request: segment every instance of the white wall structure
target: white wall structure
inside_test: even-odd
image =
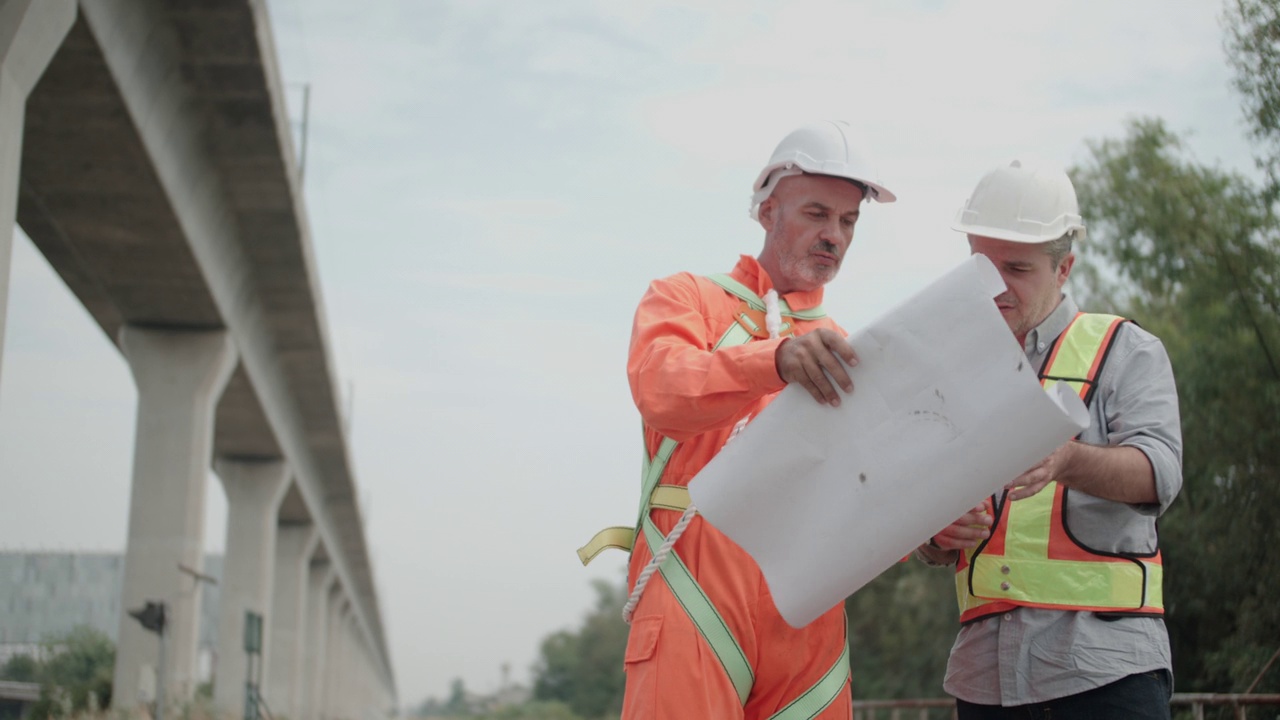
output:
[[[267,637],[264,696],[301,709],[296,720],[367,716],[363,695],[340,704],[325,682],[339,666],[351,675],[374,677],[382,700],[396,693],[349,446],[301,183],[265,0],[78,0],[0,0],[0,343],[13,218],[131,366],[140,394],[122,605],[127,611],[149,600],[170,604],[170,630],[162,672],[154,672],[156,637],[121,615],[113,704],[126,712],[138,709],[139,685],[160,674],[175,709],[191,699],[196,659],[196,582],[202,550],[202,491],[215,462],[228,490],[230,525],[215,697],[230,710],[244,686],[227,648],[239,647],[245,608],[260,608]],[[298,608],[298,620],[323,636],[306,635],[306,651],[284,639],[296,626],[274,635],[270,623],[277,606]],[[279,526],[310,527],[306,559],[282,558],[275,544]],[[271,476],[269,492],[246,478],[260,471]],[[358,644],[336,633],[335,612]],[[378,702],[377,717],[395,705]],[[279,664],[269,656],[286,645]],[[287,480],[268,468],[288,468]],[[324,564],[318,579],[312,562]]]
[[[197,574],[202,568],[207,468],[211,460],[214,408],[236,362],[231,339],[225,331],[199,332],[146,329],[126,325],[119,342],[139,388],[133,477],[122,595],[125,611],[143,607],[149,600],[167,604],[167,643],[166,694],[170,697],[188,697],[195,689],[200,603]],[[155,637],[126,615],[120,619],[113,696],[123,707],[136,704],[140,687],[157,682],[145,667],[154,667]]]
[[[27,97],[65,37],[75,18],[75,0],[0,0],[0,348],[3,348],[14,222],[15,220]]]

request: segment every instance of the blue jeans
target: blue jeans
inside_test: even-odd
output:
[[[1171,678],[1166,670],[1131,675],[1104,686],[1077,694],[1045,702],[1009,707],[973,704],[957,699],[957,720],[1170,720]]]

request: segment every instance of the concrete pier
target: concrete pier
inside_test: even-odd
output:
[[[341,692],[341,683],[348,650],[344,629],[350,610],[350,604],[340,586],[335,586],[329,605],[329,614],[326,630],[328,647],[324,681],[322,708],[321,718],[325,720],[343,720],[339,709],[343,700]]]
[[[219,711],[233,715],[243,713],[250,660],[244,648],[246,614],[251,612],[263,618],[263,641],[257,669],[259,690],[268,687],[269,647],[265,641],[274,618],[269,613],[273,600],[276,552],[278,509],[290,482],[289,466],[281,461],[238,460],[220,459],[214,465],[225,491],[228,507],[223,578],[220,592],[219,631],[215,671],[214,701]]]
[[[324,715],[324,683],[328,659],[332,650],[328,643],[328,625],[330,613],[330,605],[335,595],[336,576],[326,560],[311,563],[308,585],[308,650],[304,664],[304,676],[302,688],[302,717],[308,720],[317,720]]]
[[[12,245],[20,175],[23,133],[27,98],[62,42],[75,19],[76,7],[74,0],[0,0],[0,351],[4,342]]]
[[[210,470],[214,407],[236,363],[231,337],[224,331],[192,332],[123,327],[119,342],[139,388],[134,463],[121,605],[127,610],[142,607],[148,601],[163,601],[168,605],[166,691],[169,701],[180,703],[194,691],[200,594],[197,575],[202,567],[206,479]],[[120,620],[112,701],[116,708],[135,708],[139,702],[139,688],[154,679],[156,637],[127,615]]]
[[[307,653],[312,651],[313,642],[308,641],[310,559],[318,543],[318,535],[311,524],[282,524],[277,528],[276,541],[274,594],[267,627],[267,642],[269,646],[267,675],[272,679],[266,689],[266,699],[274,715],[295,718],[304,718],[303,694]]]

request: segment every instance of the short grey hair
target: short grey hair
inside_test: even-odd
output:
[[[1044,246],[1046,254],[1051,258],[1053,268],[1059,267],[1062,261],[1071,253],[1075,231],[1073,230],[1054,240],[1046,242]]]

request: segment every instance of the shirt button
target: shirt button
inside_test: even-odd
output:
[[[1011,572],[1011,568],[1007,565],[1003,565],[1001,568],[1001,572],[1006,575],[1010,573]]]
[[[1012,617],[1011,613],[1008,613],[1004,614],[1003,619],[1006,621],[1011,621]]]
[[[1006,582],[1002,582],[1000,586],[1002,591],[1007,591],[1011,588],[1010,583]]]
[[[1037,344],[1037,350],[1043,352],[1045,349],[1045,343],[1041,342]]]

